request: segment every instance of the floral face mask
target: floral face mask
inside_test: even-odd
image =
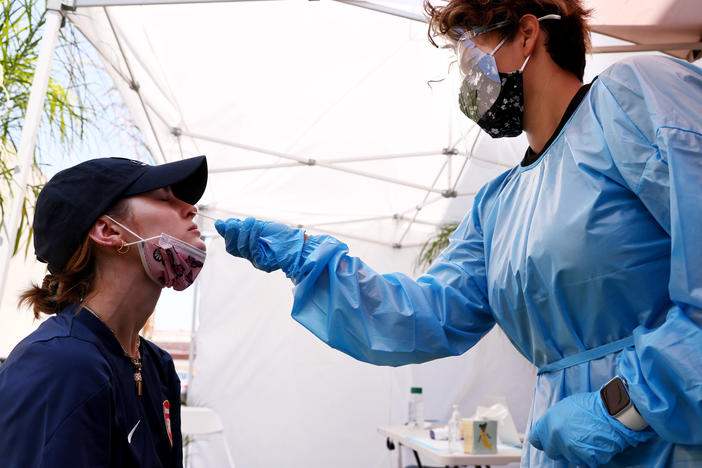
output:
[[[203,267],[206,256],[206,252],[186,242],[164,233],[158,236],[145,239],[107,215],[105,216],[141,240],[123,244],[123,247],[137,245],[144,269],[149,277],[162,287],[171,287],[178,291],[182,291],[192,284]]]
[[[491,52],[487,53],[478,48],[473,40],[478,35],[506,26],[509,22],[502,22],[482,31],[467,31],[455,44],[455,52],[458,62],[460,75],[462,79],[459,94],[459,106],[462,112],[494,138],[518,136],[523,130],[524,93],[523,88],[522,73],[529,60],[529,55],[519,69],[510,73],[499,73],[493,55],[506,43],[507,37],[503,38]],[[552,14],[539,17],[538,21],[562,18],[558,15]]]

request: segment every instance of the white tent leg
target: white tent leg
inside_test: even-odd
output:
[[[3,295],[11,258],[14,250],[26,188],[31,170],[36,140],[49,81],[49,77],[57,40],[63,17],[61,10],[62,2],[53,0],[48,0],[45,25],[27,107],[18,152],[18,162],[15,168],[15,180],[16,185],[13,189],[11,206],[9,211],[9,221],[3,224],[3,228],[0,234],[0,261],[4,262],[0,270],[0,300]]]
[[[195,351],[196,341],[196,330],[197,318],[199,314],[199,310],[200,298],[199,299],[200,287],[199,282],[196,281],[194,285],[192,309],[190,343],[189,347],[188,366],[188,389],[186,392],[186,402],[190,401],[189,395],[189,391],[192,386],[193,378],[193,368]]]
[[[230,468],[235,468],[232,455],[224,434],[223,432],[222,434],[221,434],[225,451],[229,465]]]

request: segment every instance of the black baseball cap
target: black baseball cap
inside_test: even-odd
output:
[[[177,198],[193,205],[200,199],[206,187],[208,175],[206,157],[200,156],[174,162],[153,166],[140,161],[114,157],[89,160],[61,171],[52,177],[39,193],[36,204],[33,224],[35,253],[39,260],[48,264],[49,271],[53,273],[60,272],[84,239],[95,221],[120,199],[169,186]]]

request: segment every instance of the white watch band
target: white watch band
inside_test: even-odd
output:
[[[643,418],[637,410],[634,405],[630,403],[626,408],[614,416],[615,418],[628,428],[633,430],[638,431],[645,429],[648,425],[648,424]]]

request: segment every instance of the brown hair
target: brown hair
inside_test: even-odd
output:
[[[46,274],[41,286],[34,284],[20,295],[19,306],[25,304],[33,309],[35,319],[39,318],[41,313],[48,314],[56,314],[68,306],[80,304],[92,290],[95,277],[95,247],[91,238],[87,235],[60,272]],[[121,199],[112,206],[106,213],[114,217],[124,218],[129,212],[129,204],[126,199]]]
[[[554,62],[562,68],[573,73],[582,81],[585,64],[585,56],[590,46],[590,29],[586,21],[591,12],[583,7],[581,0],[450,0],[448,4],[443,6],[433,6],[429,0],[425,0],[424,9],[430,17],[429,26],[429,39],[435,45],[432,35],[445,35],[457,41],[461,35],[460,29],[466,31],[474,27],[484,28],[502,21],[509,21],[506,26],[495,31],[503,38],[512,39],[518,30],[519,21],[525,14],[532,14],[538,18],[550,14],[559,14],[562,19],[542,21],[539,26],[547,33],[546,48]]]

